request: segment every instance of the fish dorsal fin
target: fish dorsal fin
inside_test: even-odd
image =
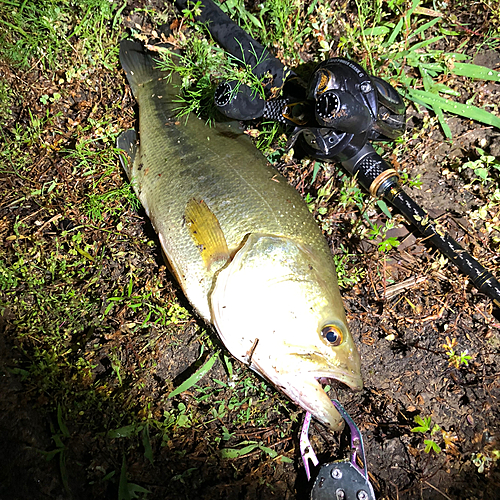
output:
[[[210,270],[211,266],[216,263],[225,262],[229,259],[230,255],[225,237],[219,223],[218,219],[203,200],[192,198],[187,204],[185,212],[185,220],[191,235],[201,254],[204,263],[207,270]]]
[[[129,157],[129,161],[120,154],[120,161],[129,179],[132,166],[134,164],[137,152],[138,146],[137,134],[135,130],[129,129],[120,135],[117,140],[117,148],[123,150],[127,155]]]

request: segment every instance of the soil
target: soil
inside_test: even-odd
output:
[[[86,281],[94,279],[93,301],[78,320],[85,325],[68,343],[68,366],[85,354],[93,363],[87,379],[80,377],[74,365],[50,386],[40,388],[40,379],[22,376],[36,350],[28,340],[17,337],[24,321],[5,300],[0,325],[0,485],[0,500],[117,498],[180,499],[306,499],[311,487],[306,478],[297,441],[304,413],[234,360],[232,380],[221,354],[209,374],[199,384],[208,396],[204,401],[194,388],[170,400],[166,396],[221,347],[215,333],[198,320],[163,264],[156,235],[143,211],[130,208],[119,218],[124,228],[120,235],[112,216],[96,225],[83,213],[83,204],[95,178],[83,178],[74,173],[75,160],[57,151],[61,142],[70,148],[72,124],[99,117],[100,109],[115,102],[114,123],[121,130],[133,126],[134,103],[122,74],[103,74],[99,81],[59,83],[57,88],[63,99],[43,107],[39,96],[53,94],[57,85],[36,67],[21,77],[7,65],[1,67],[2,78],[15,87],[17,97],[8,126],[28,123],[28,110],[38,115],[65,111],[54,121],[28,179],[4,169],[1,174],[0,229],[2,258],[9,262],[16,248],[31,248],[38,241],[49,254],[65,230],[82,224],[86,240],[103,253],[100,274],[87,274],[82,281],[82,292],[91,293]],[[329,211],[317,220],[335,222],[333,231],[325,235],[337,255],[341,244],[357,257],[356,266],[365,270],[365,278],[342,291],[350,327],[361,354],[364,390],[357,395],[342,387],[331,393],[341,401],[362,432],[369,474],[378,499],[500,499],[500,408],[500,311],[433,248],[428,246],[404,223],[391,232],[402,242],[398,248],[380,254],[375,241],[360,240],[352,228],[363,220],[360,210],[333,205],[341,186],[340,178],[334,182]],[[488,206],[485,218],[473,215],[488,202],[498,176],[490,181],[493,186],[470,185],[471,170],[460,172],[456,166],[477,158],[477,147],[494,156],[500,157],[500,131],[462,118],[448,117],[454,141],[447,141],[429,112],[409,106],[407,140],[396,148],[390,159],[422,181],[422,189],[405,189],[484,265],[500,276],[498,205]],[[145,318],[130,308],[116,306],[106,318],[101,314],[119,286],[125,291],[134,269],[134,293],[147,289],[164,297],[163,303],[181,303],[190,313],[176,324],[137,326]],[[482,47],[486,31],[481,19],[456,2],[456,18],[466,29],[469,51],[475,62],[500,71],[500,52]],[[312,423],[310,438],[321,463],[345,458],[347,433],[333,435],[319,424]],[[475,103],[498,113],[499,84],[456,79],[447,83],[463,90],[461,100],[475,96]],[[301,192],[314,191],[339,169],[327,164],[311,186],[311,171],[300,169],[298,160],[288,159],[277,166]],[[20,197],[56,177],[65,182],[64,192],[49,199],[41,192],[18,202]],[[234,459],[222,458],[221,448],[238,448],[244,442],[259,443],[279,456],[256,449]],[[455,352],[469,351],[469,364],[453,365],[443,346],[455,340]],[[211,412],[236,394],[241,398],[235,408],[210,419]],[[118,167],[99,190],[121,187],[126,181]],[[431,417],[435,432],[415,432],[415,417]],[[20,238],[12,239],[18,219],[29,225]],[[74,401],[58,390],[69,381],[74,385]],[[78,406],[90,389],[97,394],[88,408]],[[385,215],[369,208],[371,222],[385,223]],[[143,20],[130,16],[134,4],[123,12],[125,25]],[[122,379],[117,383],[114,356],[120,356]],[[190,415],[169,427],[166,412],[174,416]],[[426,440],[434,440],[439,451],[425,452]],[[456,37],[447,37],[445,51],[453,52]],[[111,432],[136,425],[124,438]],[[58,418],[58,404],[64,404],[64,419]],[[134,484],[150,492],[134,491]]]

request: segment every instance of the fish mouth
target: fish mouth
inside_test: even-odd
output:
[[[334,431],[341,431],[344,426],[344,421],[322,386],[328,384],[336,387],[343,385],[357,392],[362,391],[363,383],[357,365],[351,367],[344,365],[339,366],[335,369],[324,367],[314,370],[299,370],[286,373],[280,372],[275,369],[265,369],[265,365],[254,357],[250,367],[273,383],[296,404],[313,415],[318,420]]]
[[[268,373],[255,363],[252,363],[252,368],[259,373],[272,382],[286,395],[296,404],[313,415],[318,420],[334,431],[341,431],[344,426],[344,421],[322,386],[326,383],[336,386],[342,384],[347,386],[354,391],[360,391],[363,386],[361,376],[354,373],[342,372],[332,373],[332,370],[321,372],[300,372],[284,374]]]
[[[288,380],[288,384],[281,385],[280,388],[287,396],[299,406],[310,413],[319,421],[334,431],[341,431],[344,426],[344,421],[338,411],[325,391],[322,384],[317,378],[313,377],[305,379],[299,375]]]
[[[335,358],[328,358],[320,352],[295,352],[293,356],[297,366],[295,374],[311,376],[325,385],[328,384],[334,386],[344,385],[356,392],[362,391],[363,383],[360,370],[360,359],[356,347],[348,348],[336,353]]]
[[[363,388],[363,382],[361,376],[356,374],[342,373],[334,376],[330,374],[317,374],[315,377],[318,382],[322,385],[329,385],[333,387],[340,386],[338,385],[345,386],[356,392],[360,392]]]
[[[344,426],[344,421],[333,404],[330,398],[323,388],[328,384],[334,388],[341,387],[347,387],[356,392],[362,391],[363,383],[360,372],[355,369],[350,370],[348,366],[342,367],[337,367],[337,370],[320,370],[313,373],[308,373],[308,377],[304,383],[310,387],[310,394],[314,397],[309,397],[309,393],[300,400],[295,400],[299,405],[311,412],[314,417],[335,431],[340,431]],[[296,383],[300,384],[300,374],[297,374]]]
[[[357,392],[361,391],[363,387],[363,383],[360,375],[350,374],[339,374],[333,377],[331,375],[327,376],[315,376],[309,384],[316,388],[316,401],[308,401],[307,398],[296,402],[301,406],[309,411],[317,419],[329,427],[334,431],[340,431],[343,429],[345,422],[332,402],[330,397],[325,390],[325,386],[329,385],[333,387],[346,386],[352,390]]]

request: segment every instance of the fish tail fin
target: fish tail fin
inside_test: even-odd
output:
[[[121,65],[125,72],[130,86],[135,97],[137,98],[137,93],[138,87],[152,80],[158,76],[158,71],[153,66],[153,59],[146,51],[142,43],[136,41],[126,40],[122,40],[120,43],[119,57]]]

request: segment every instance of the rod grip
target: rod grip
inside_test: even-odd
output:
[[[375,197],[381,197],[399,182],[399,177],[395,169],[384,160],[381,156],[376,153],[371,144],[367,142],[356,154],[349,158],[342,161],[342,165],[354,176],[356,176],[361,185]]]

